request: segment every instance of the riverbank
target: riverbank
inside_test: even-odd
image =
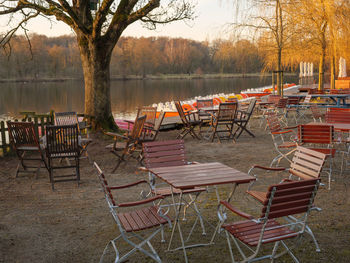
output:
[[[235,78],[256,78],[258,77],[263,78],[267,78],[271,77],[271,73],[236,73],[234,74],[170,74],[148,75],[143,76],[141,75],[128,75],[124,76],[120,75],[115,75],[111,76],[111,80],[160,80],[183,79],[212,79]],[[41,82],[45,83],[46,82],[55,82],[78,81],[83,81],[83,77],[73,78],[64,77],[60,77],[50,78],[44,77],[42,78],[32,78],[10,79],[0,79],[0,83],[24,83],[28,82],[32,83]],[[284,73],[285,76],[297,76],[297,73],[290,72],[292,73]]]

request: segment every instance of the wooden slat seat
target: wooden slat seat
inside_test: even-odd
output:
[[[247,193],[257,200],[262,203],[266,197],[266,192],[262,191],[258,191],[250,190],[252,191],[247,191]]]
[[[350,123],[350,111],[349,109],[337,108],[328,108],[325,117],[325,119],[327,123]]]
[[[157,211],[159,207],[153,206],[149,207],[143,208],[136,210],[131,211],[133,212],[123,213],[118,213],[117,215],[122,225],[126,232],[140,231],[143,230],[164,224],[167,224],[168,222],[165,218],[160,216]]]
[[[257,224],[251,221],[242,221],[231,224],[224,224],[222,227],[237,238],[244,243],[250,246],[256,246],[259,244],[259,240],[261,231],[264,225],[263,223]],[[287,237],[289,238],[296,237],[299,233],[292,230],[287,227],[281,226],[277,221],[272,219],[273,220],[268,220],[263,236],[262,244],[270,243],[285,239]]]

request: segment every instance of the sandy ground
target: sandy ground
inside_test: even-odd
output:
[[[13,178],[17,162],[16,156],[0,158],[0,262],[98,262],[107,242],[118,235],[118,230],[110,214],[99,184],[96,171],[86,159],[81,161],[81,183],[79,188],[75,182],[59,183],[55,185],[56,190],[52,192],[47,173],[43,168],[38,178],[33,175],[22,174],[17,178]],[[318,239],[321,249],[321,253],[316,253],[314,244],[307,235],[295,252],[302,262],[350,262],[350,215],[349,170],[341,177],[339,173],[339,162],[336,160],[334,178],[330,191],[324,187],[319,190],[315,203],[322,208],[322,212],[313,212],[310,217],[309,224]],[[219,161],[246,173],[253,164],[268,165],[274,156],[275,152],[270,135],[263,129],[259,128],[259,123],[253,119],[251,129],[257,137],[253,138],[244,133],[236,143],[226,142],[221,144],[195,140],[188,136],[184,139],[189,160],[201,162]],[[217,236],[214,245],[187,250],[190,262],[230,262],[225,236]],[[115,157],[105,147],[112,140],[96,133],[93,142],[89,147],[89,154],[107,174],[115,165]],[[131,182],[148,176],[137,171],[138,163],[133,159],[119,168],[116,174],[106,176],[111,185]],[[244,193],[248,185],[241,185],[236,192],[234,203],[243,210],[254,214],[259,212],[259,205]],[[213,224],[217,221],[215,194],[211,191],[200,198],[203,215]],[[183,262],[182,251],[166,252],[166,244],[159,243],[159,237],[152,242],[164,262]],[[138,199],[141,188],[118,195],[122,201]],[[153,262],[141,253],[137,253],[130,257],[129,262]],[[160,132],[159,140],[174,139],[179,131]],[[274,173],[269,173],[263,183],[278,182],[281,177]],[[184,232],[188,231],[191,223],[194,219],[190,210],[188,220],[183,223]],[[199,228],[193,238],[199,240],[204,240],[209,237],[202,237]],[[104,262],[113,262],[113,252],[108,252]],[[278,262],[293,262],[288,256],[284,256]],[[222,186],[220,192],[227,195],[228,187]],[[125,243],[119,243],[120,248],[126,248]],[[166,237],[169,238],[170,230],[166,230]],[[280,165],[289,165],[286,161]],[[209,226],[207,231],[212,233]],[[341,159],[339,155],[335,159]]]

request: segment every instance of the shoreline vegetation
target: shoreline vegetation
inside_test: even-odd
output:
[[[168,74],[146,75],[145,76],[139,75],[117,75],[111,76],[111,81],[115,81],[122,80],[124,81],[129,80],[158,80],[181,79],[189,79],[187,80],[196,79],[212,79],[219,78],[217,79],[224,78],[256,78],[258,77],[263,78],[267,78],[271,77],[271,73],[238,73],[230,74],[224,73],[222,74]],[[83,77],[74,78],[64,77],[51,77],[53,78],[45,77],[36,77],[38,78],[4,79],[0,79],[0,83],[10,83],[43,82],[54,82],[77,81],[83,81]],[[290,73],[284,73],[285,76],[293,76],[297,74],[292,72]]]

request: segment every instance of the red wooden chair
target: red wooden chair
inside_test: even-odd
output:
[[[261,191],[262,186],[265,190],[265,185],[257,185],[257,182],[261,182],[263,177],[264,176],[260,175],[258,177],[259,171],[263,171],[265,173],[269,171],[276,171],[287,172],[288,177],[284,177],[286,178],[281,181],[283,182],[295,180],[303,180],[316,179],[320,178],[320,177],[324,163],[325,163],[326,155],[320,152],[316,151],[300,146],[298,146],[295,152],[293,157],[292,162],[289,168],[279,167],[276,168],[266,167],[259,165],[255,165],[248,170],[248,174],[258,178],[250,184],[248,188],[247,193],[260,203],[263,203],[266,195],[266,191]],[[319,252],[320,250],[318,243],[311,229],[306,225],[306,231],[312,238],[314,242],[316,247],[316,251]],[[313,209],[320,211],[320,209],[316,207]]]
[[[151,142],[143,143],[143,159],[144,167],[140,167],[139,170],[149,172],[149,168],[168,167],[196,164],[187,161],[185,150],[184,140],[168,140],[164,141]],[[196,200],[201,192],[206,191],[206,188],[201,188],[197,187],[195,188],[182,191],[182,194],[189,196],[189,200],[184,208],[184,219],[186,215],[186,209],[192,205],[197,214],[203,231],[203,235],[205,234],[205,230],[202,218],[196,204]],[[156,178],[153,174],[149,173],[149,180],[151,184],[151,193],[154,195],[161,195],[167,197],[172,195],[172,193],[176,194],[180,194],[181,192],[180,190],[175,188],[171,189],[168,185],[164,187],[156,183]],[[197,220],[193,223],[196,224]]]
[[[291,127],[283,127],[278,116],[275,112],[272,112],[267,115],[267,122],[269,129],[270,134],[271,134],[274,146],[278,154],[272,161],[270,165],[272,167],[276,162],[276,167],[282,159],[284,159],[290,162],[292,161],[287,157],[291,154],[296,150],[297,144],[295,140],[296,136],[294,133],[293,129],[297,128],[297,126]],[[289,134],[290,138],[286,138]]]
[[[236,262],[232,251],[230,238],[232,239],[243,259],[241,262],[250,262],[265,259],[270,259],[273,261],[279,257],[287,253],[292,257],[294,261],[299,262],[291,250],[297,246],[306,228],[307,219],[310,212],[313,207],[313,202],[319,186],[319,179],[308,180],[271,185],[268,189],[267,193],[263,201],[263,206],[260,217],[256,219],[253,216],[241,211],[226,201],[220,201],[220,205],[218,209],[218,215],[226,235],[232,262]],[[258,258],[258,254],[263,245],[274,242],[272,253]],[[238,215],[248,220],[234,222],[226,222],[228,210]],[[286,241],[289,240],[293,241],[292,246],[288,247]],[[277,253],[280,245],[282,245],[283,251]],[[297,219],[292,221],[287,219],[292,216]],[[301,215],[296,218],[296,214]]]
[[[336,148],[333,148],[334,136],[334,127],[330,125],[325,125],[322,124],[318,125],[298,125],[298,139],[299,143],[308,148],[325,154],[328,160],[330,159],[329,163],[328,182],[328,189],[330,189],[330,185],[331,181],[332,173],[333,160],[336,152]]]
[[[142,184],[147,184],[147,180],[142,180],[125,185],[115,186],[109,186],[104,174],[97,164],[95,162],[94,165],[97,170],[100,183],[104,192],[109,209],[117,225],[120,232],[119,236],[111,240],[106,246],[101,257],[100,262],[103,262],[103,258],[108,249],[111,244],[116,254],[115,262],[123,262],[135,252],[139,251],[158,262],[162,262],[159,256],[150,242],[160,231],[162,235],[162,242],[164,242],[163,231],[164,226],[167,225],[171,226],[171,220],[155,203],[155,201],[163,199],[163,196],[154,196],[145,200],[120,203],[115,199],[116,195],[111,193],[120,191],[124,189],[130,192],[130,188]],[[120,239],[122,239],[133,248],[131,250],[123,255],[120,254],[116,242]],[[148,250],[142,247],[148,245]]]
[[[14,122],[8,121],[7,125],[9,133],[9,137],[12,148],[14,149],[19,160],[19,163],[16,170],[16,178],[20,172],[33,173],[32,167],[37,169],[35,171],[38,176],[41,166],[42,161],[48,171],[49,169],[46,160],[43,153],[44,147],[43,145],[40,145],[39,140],[35,132],[34,125],[32,122]],[[37,163],[34,167],[33,165],[33,161]]]

